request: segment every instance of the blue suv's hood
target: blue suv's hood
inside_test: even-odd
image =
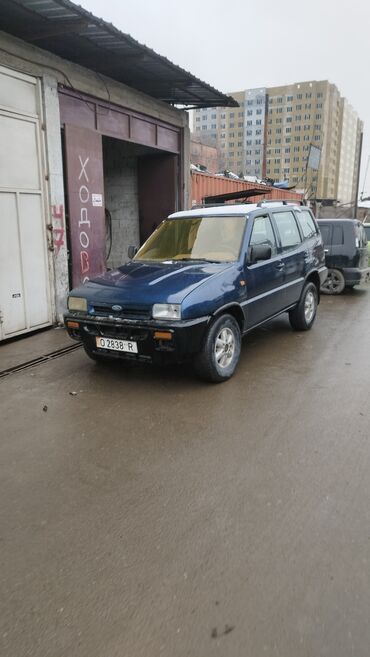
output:
[[[231,267],[231,263],[177,262],[160,263],[138,262],[133,261],[92,280],[82,287],[73,290],[72,295],[83,296],[91,303],[97,302],[116,303],[128,303],[148,305],[159,302],[181,303],[187,295],[211,277],[220,273]]]

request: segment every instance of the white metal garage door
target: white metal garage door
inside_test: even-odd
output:
[[[51,324],[49,271],[43,194],[39,88],[37,79],[0,67],[0,340]]]

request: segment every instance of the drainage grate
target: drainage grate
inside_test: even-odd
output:
[[[0,371],[0,378],[2,378],[9,375],[55,359],[63,356],[73,351],[82,347],[82,343],[77,343],[42,356],[26,362],[4,370]]]

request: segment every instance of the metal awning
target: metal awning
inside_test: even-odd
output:
[[[238,106],[237,102],[231,97],[220,92],[170,61],[108,23],[68,0],[0,0],[0,29],[43,49],[51,52],[67,60],[86,67],[170,104],[194,107]]]

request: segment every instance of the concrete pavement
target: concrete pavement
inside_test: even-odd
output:
[[[2,657],[259,657],[263,655],[287,657],[368,657],[370,642],[370,399],[370,291],[356,290],[341,297],[323,299],[315,328],[309,333],[293,333],[284,317],[251,334],[244,343],[241,363],[234,379],[223,385],[206,385],[194,379],[190,369],[95,365],[79,350],[56,360],[0,380],[0,588],[0,650]]]

